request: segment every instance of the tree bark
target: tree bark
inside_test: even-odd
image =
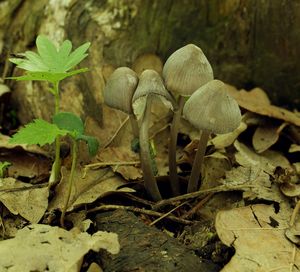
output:
[[[33,50],[36,36],[42,32],[59,43],[68,37],[76,47],[88,40],[92,43],[88,57],[80,66],[90,68],[89,72],[64,81],[61,86],[62,110],[76,112],[84,119],[88,117],[93,124],[97,124],[100,128],[104,126],[103,97],[102,92],[105,85],[105,78],[103,72],[106,67],[131,66],[134,60],[143,53],[156,53],[164,62],[170,54],[180,47],[188,43],[195,43],[201,47],[212,64],[215,72],[215,77],[240,87],[262,86],[266,90],[275,104],[300,105],[300,96],[298,90],[300,79],[300,35],[298,29],[300,21],[300,1],[276,0],[249,0],[153,0],[149,1],[133,0],[107,1],[109,0],[61,1],[6,0],[0,2],[0,48],[1,52],[0,71],[5,77],[21,72],[14,69],[7,61],[8,54]],[[53,96],[46,91],[46,84],[22,82],[18,83],[8,81],[13,90],[13,100],[18,110],[18,116],[23,124],[39,116],[48,120],[53,110]],[[125,116],[114,113],[121,121]]]

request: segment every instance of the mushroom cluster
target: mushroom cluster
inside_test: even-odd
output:
[[[167,60],[163,67],[162,78],[156,71],[149,69],[144,70],[139,76],[132,70],[126,67],[121,67],[115,70],[109,78],[104,91],[105,104],[129,114],[134,136],[139,139],[140,151],[140,158],[146,191],[153,200],[157,201],[162,199],[155,177],[149,143],[149,124],[151,116],[151,107],[154,102],[159,100],[174,112],[172,122],[170,126],[169,157],[169,170],[170,182],[173,195],[180,195],[180,187],[177,172],[176,153],[177,137],[181,116],[187,120],[201,132],[200,138],[188,185],[188,193],[198,190],[201,166],[205,153],[207,142],[211,133],[219,134],[231,132],[239,126],[241,119],[241,114],[237,102],[229,96],[224,83],[219,80],[214,80],[212,67],[200,48],[192,44],[188,44],[174,52]]]

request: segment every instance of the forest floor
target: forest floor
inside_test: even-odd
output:
[[[255,88],[249,92],[239,91],[231,86],[230,93],[237,100],[243,115],[241,124],[234,132],[222,135],[213,135],[209,141],[201,174],[201,187],[199,191],[187,194],[186,187],[198,143],[198,132],[182,121],[178,143],[177,158],[182,194],[176,198],[171,195],[168,177],[168,150],[169,116],[162,118],[159,109],[153,111],[154,120],[151,126],[151,137],[155,143],[157,170],[157,181],[164,199],[158,202],[151,201],[145,192],[138,154],[131,150],[130,145],[132,137],[128,123],[124,122],[109,141],[102,145],[97,155],[91,160],[87,158],[85,146],[80,147],[80,161],[75,173],[74,185],[69,203],[65,221],[65,229],[60,228],[59,218],[66,199],[71,160],[68,140],[64,141],[61,179],[58,184],[48,186],[49,172],[51,168],[53,151],[50,146],[46,148],[30,145],[13,145],[8,143],[11,127],[3,123],[0,138],[1,163],[8,161],[9,165],[1,165],[0,196],[1,208],[0,227],[0,271],[103,271],[163,271],[294,271],[300,271],[300,223],[299,219],[300,197],[300,114],[272,105],[263,89]],[[111,122],[108,108],[104,108],[105,123]]]

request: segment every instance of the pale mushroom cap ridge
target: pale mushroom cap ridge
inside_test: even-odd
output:
[[[231,132],[239,126],[241,121],[241,113],[237,102],[230,96],[226,90],[226,86],[221,80],[213,80],[201,87],[195,92],[192,95],[185,104],[183,111],[183,117],[199,130],[208,130],[217,134],[223,134]]]
[[[209,62],[203,52],[200,48],[193,44],[189,44],[174,52],[167,60],[163,68],[163,76],[167,89],[172,92],[184,96],[189,96],[196,90],[200,87],[213,79],[213,71],[211,66]]]
[[[104,89],[104,100],[107,105],[111,107],[122,111],[129,114],[133,112],[131,102],[132,104],[132,98],[138,84],[138,76],[134,71],[127,67],[120,67],[115,70],[108,79],[107,83]]]

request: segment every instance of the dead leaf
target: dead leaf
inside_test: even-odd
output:
[[[208,145],[215,145],[213,146],[217,149],[222,149],[229,146],[234,143],[234,142],[241,133],[247,129],[247,127],[246,123],[242,122],[241,122],[238,128],[236,129],[232,132],[225,134],[216,135],[215,137],[208,142]]]
[[[0,200],[3,204],[9,211],[15,215],[19,214],[24,218],[32,223],[36,223],[40,221],[44,214],[48,206],[48,196],[49,194],[48,187],[38,188],[23,182],[17,180],[13,178],[5,178],[0,180]]]
[[[260,204],[218,212],[215,224],[218,236],[225,245],[234,247],[236,251],[230,262],[220,271],[225,272],[258,271],[256,272],[275,271],[299,271],[300,263],[300,251],[291,243],[285,238],[285,231],[288,227],[290,212],[285,210],[275,214],[274,208],[269,205]]]
[[[82,172],[77,169],[74,175],[74,184],[70,198],[68,211],[72,210],[76,207],[85,204],[91,203],[99,198],[104,196],[110,193],[117,192],[134,192],[134,190],[129,188],[124,187],[121,189],[117,188],[127,183],[120,177],[115,175],[112,171],[107,168],[104,169],[94,170],[90,170],[86,173],[84,177]],[[56,193],[49,205],[49,210],[58,209],[62,209],[64,205],[67,195],[68,185],[68,181],[70,172],[64,167],[62,167],[62,178],[60,182],[56,188]]]
[[[250,91],[241,90],[239,91],[234,87],[228,85],[228,91],[231,96],[235,98],[239,105],[241,107],[252,112],[262,115],[278,119],[295,125],[300,127],[300,118],[294,113],[287,110],[270,104],[270,100],[266,94],[263,90],[259,88],[255,88]]]
[[[92,235],[85,233],[77,233],[74,231],[67,231],[61,228],[35,224],[19,230],[15,238],[6,240],[0,242],[0,271],[40,271],[73,272],[79,271],[81,262],[84,255],[90,250],[98,251],[103,248],[112,254],[117,254],[119,251],[118,234],[99,231]]]
[[[289,124],[285,123],[283,123],[279,126],[277,126],[269,124],[266,125],[258,126],[254,133],[252,140],[252,143],[254,148],[257,153],[261,153],[267,150],[268,149],[278,141],[281,131]]]
[[[280,153],[272,150],[268,150],[259,154],[258,154],[252,149],[248,147],[244,144],[238,141],[234,141],[234,145],[237,150],[237,152],[235,155],[236,161],[242,166],[248,167],[247,166],[259,165],[261,169],[265,171],[270,174],[274,174],[273,173],[276,167],[280,166],[282,168],[286,168],[290,169],[291,165],[287,159]]]
[[[130,150],[130,146],[127,147],[123,146],[117,147],[107,147],[101,150],[96,159],[100,162],[107,163],[107,166],[111,166],[112,170],[122,175],[125,179],[130,180],[134,180],[142,177],[142,172],[137,162],[139,162],[139,155]]]

